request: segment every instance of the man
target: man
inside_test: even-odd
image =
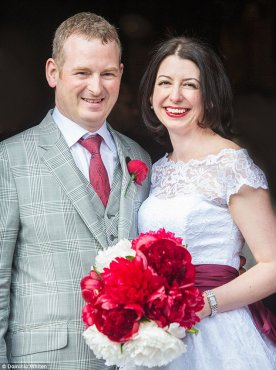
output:
[[[57,30],[54,38],[52,58],[48,59],[46,65],[46,75],[49,86],[55,89],[55,108],[49,112],[40,124],[1,143],[0,148],[0,348],[0,363],[36,363],[47,364],[47,369],[59,370],[97,370],[107,368],[101,360],[97,360],[82,338],[84,327],[81,318],[81,309],[84,304],[80,290],[80,281],[89,271],[98,250],[114,244],[121,238],[134,238],[137,234],[137,212],[141,203],[148,195],[149,175],[141,186],[134,183],[126,190],[131,177],[127,169],[126,158],[142,160],[150,168],[150,159],[147,153],[135,142],[114,130],[107,124],[106,119],[117,100],[123,68],[121,61],[121,48],[116,29],[101,17],[90,13],[79,13],[64,21]],[[91,155],[89,146],[85,145],[85,138],[96,135],[100,138],[98,152]],[[97,156],[97,165],[98,177],[92,162]],[[97,188],[103,177],[105,182]]]

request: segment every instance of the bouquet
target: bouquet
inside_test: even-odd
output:
[[[140,234],[138,238],[131,241],[124,239],[114,246],[98,253],[95,264],[90,272],[81,282],[82,296],[87,303],[83,308],[82,318],[87,328],[83,334],[87,344],[93,351],[96,357],[104,359],[107,366],[116,365],[126,369],[130,369],[136,366],[144,366],[149,367],[166,365],[186,351],[186,346],[183,339],[187,332],[194,333],[198,331],[193,325],[200,321],[196,313],[202,309],[204,301],[202,293],[194,287],[195,275],[195,269],[191,261],[191,256],[181,239],[163,229],[157,231]]]

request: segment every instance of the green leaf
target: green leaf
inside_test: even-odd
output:
[[[93,265],[93,270],[97,273],[98,277],[102,279],[102,278],[99,271],[97,269],[95,265]]]
[[[134,259],[136,257],[129,255],[124,257],[126,258],[124,259],[130,260],[130,261]]]
[[[194,326],[190,329],[185,330],[190,334],[198,334],[199,332],[199,330]]]
[[[146,317],[143,316],[140,320],[140,322],[150,322],[151,320]]]

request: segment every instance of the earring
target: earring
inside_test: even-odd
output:
[[[151,104],[150,109],[153,109],[153,106]]]

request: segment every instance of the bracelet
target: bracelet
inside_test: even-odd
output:
[[[214,292],[210,290],[206,290],[205,292],[209,305],[211,309],[211,314],[208,316],[212,317],[215,316],[218,310],[218,306],[216,298]]]

